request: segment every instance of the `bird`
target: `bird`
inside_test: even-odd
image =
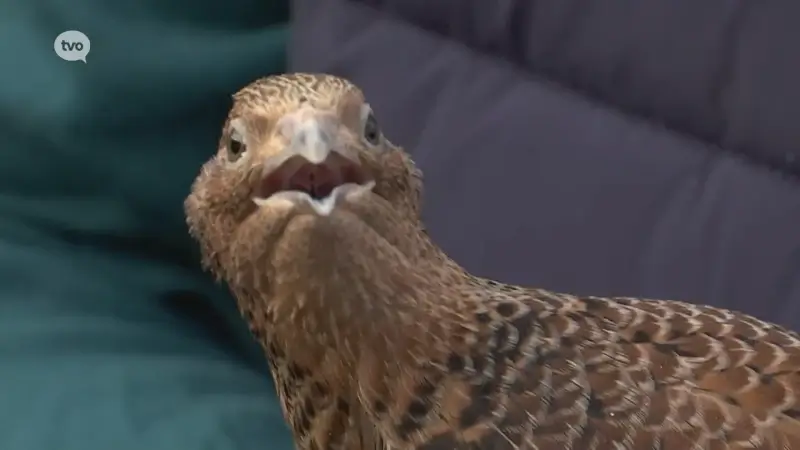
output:
[[[262,345],[297,450],[380,450],[527,449],[657,450],[800,449],[800,336],[795,332],[743,313],[681,301],[577,295],[508,284],[473,275],[448,256],[427,233],[421,217],[423,177],[409,154],[386,137],[362,90],[349,80],[329,74],[289,73],[260,78],[236,92],[215,154],[202,166],[183,205],[189,232],[199,245],[203,266],[230,290],[255,339]]]

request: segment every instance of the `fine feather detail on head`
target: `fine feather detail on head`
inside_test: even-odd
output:
[[[277,224],[284,214],[303,213],[306,206],[320,214],[328,214],[336,206],[334,199],[316,198],[347,190],[336,189],[337,184],[344,183],[369,186],[371,191],[393,204],[405,219],[418,222],[421,202],[421,173],[407,154],[383,137],[374,114],[360,90],[347,80],[325,74],[287,74],[263,78],[248,85],[233,96],[234,103],[224,125],[216,156],[204,165],[185,204],[188,225],[193,236],[200,242],[205,266],[218,276],[229,281],[234,274],[231,269],[230,243],[254,220]],[[270,243],[252,244],[263,247],[258,251],[269,251]],[[280,208],[294,209],[289,213]],[[272,213],[274,220],[267,218]]]

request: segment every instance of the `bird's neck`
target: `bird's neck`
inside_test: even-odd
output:
[[[269,338],[292,361],[302,366],[319,368],[326,383],[349,390],[356,379],[361,387],[370,386],[376,390],[384,389],[383,381],[399,378],[404,367],[412,367],[422,360],[429,360],[448,350],[445,342],[458,314],[457,302],[462,301],[454,297],[455,285],[463,280],[461,269],[451,261],[422,232],[408,233],[404,236],[376,235],[371,229],[321,230],[317,241],[286,247],[292,258],[276,264],[270,282],[272,294],[269,304]]]

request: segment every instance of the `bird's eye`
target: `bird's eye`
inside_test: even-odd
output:
[[[376,118],[374,114],[370,109],[367,113],[364,122],[363,138],[371,145],[378,145],[381,140],[381,131]]]
[[[230,134],[227,144],[228,159],[231,161],[235,161],[240,158],[246,149],[246,145],[241,135],[235,130]]]

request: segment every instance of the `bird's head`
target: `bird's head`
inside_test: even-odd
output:
[[[383,134],[375,115],[359,89],[344,79],[328,75],[290,74],[269,77],[253,82],[234,95],[234,103],[224,126],[216,155],[204,165],[185,203],[188,224],[194,237],[200,242],[205,264],[220,276],[233,252],[231,246],[235,242],[249,242],[254,253],[265,254],[280,241],[289,224],[300,216],[306,221],[357,220],[372,208],[391,209],[394,216],[419,221],[421,190],[421,175],[405,152],[389,142]]]

